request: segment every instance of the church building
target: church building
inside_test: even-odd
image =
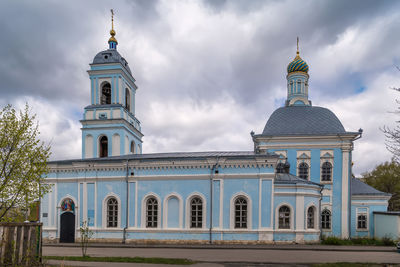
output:
[[[90,82],[90,102],[84,109],[82,120],[82,158],[49,162],[50,172],[44,180],[52,186],[52,191],[45,195],[41,204],[41,216],[44,240],[64,242],[73,242],[79,238],[79,226],[86,221],[94,234],[93,240],[107,242],[190,242],[205,243],[246,242],[262,243],[283,242],[318,242],[322,236],[335,236],[343,238],[374,235],[373,211],[386,211],[390,195],[381,192],[352,177],[352,153],[354,142],[361,137],[363,131],[347,131],[331,110],[313,105],[308,96],[309,88],[309,66],[300,56],[298,48],[295,58],[287,66],[287,99],[285,105],[275,110],[269,118],[261,134],[250,133],[255,146],[246,151],[223,151],[143,154],[141,124],[135,111],[136,92],[138,88],[127,61],[118,53],[116,35],[112,26],[107,50],[99,52],[94,58],[88,71]]]

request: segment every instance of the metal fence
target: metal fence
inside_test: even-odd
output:
[[[41,264],[42,250],[42,223],[36,223],[29,222],[25,223],[0,223],[0,266],[37,266]]]

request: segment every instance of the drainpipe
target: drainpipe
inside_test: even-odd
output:
[[[321,242],[322,238],[322,215],[321,213],[322,209],[321,204],[322,206],[322,195],[323,187],[321,187],[320,190],[319,206],[319,223],[320,239]]]
[[[217,157],[216,160],[216,162],[211,169],[210,176],[210,219],[209,236],[209,243],[212,244],[212,234],[213,216],[213,181],[214,173],[218,165],[219,159],[219,157]]]
[[[128,179],[129,171],[129,167],[128,162],[129,164],[129,159],[127,159],[126,162],[126,175],[125,179],[126,183],[126,222],[125,226],[123,230],[123,238],[122,243],[125,244],[126,242],[126,231],[128,227],[129,219],[128,215],[129,207],[128,209],[129,195],[129,186]]]

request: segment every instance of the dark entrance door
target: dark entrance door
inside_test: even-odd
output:
[[[67,243],[74,243],[75,233],[75,215],[71,212],[65,212],[61,214],[60,229],[60,242]]]

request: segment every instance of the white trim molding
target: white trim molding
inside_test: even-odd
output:
[[[240,231],[251,230],[252,228],[252,200],[248,194],[242,191],[241,191],[239,192],[238,192],[233,195],[232,196],[230,200],[230,229],[233,230]],[[235,226],[235,202],[238,197],[242,197],[246,198],[247,202],[247,228],[242,228],[236,229]]]
[[[276,206],[275,213],[275,228],[274,226],[275,231],[282,231],[286,232],[290,231],[290,232],[294,230],[294,209],[292,205],[286,202],[282,202]],[[283,206],[287,206],[290,210],[290,228],[288,229],[280,229],[279,226],[279,209]]]
[[[144,196],[142,200],[141,207],[141,228],[146,229],[161,229],[162,225],[162,218],[161,201],[160,197],[156,194],[152,192],[150,192]],[[157,227],[151,228],[147,228],[147,223],[146,225],[147,219],[146,213],[147,211],[147,207],[146,203],[149,198],[150,198],[153,197],[157,200],[158,213],[157,214]]]
[[[116,194],[112,192],[109,192],[104,198],[102,202],[102,228],[105,229],[120,229],[121,227],[121,215],[122,211],[121,206],[121,201],[120,197]],[[117,227],[107,227],[107,203],[109,199],[114,198],[117,200],[118,204],[118,210]]]
[[[174,192],[169,194],[164,198],[163,205],[163,228],[174,229],[182,229],[183,227],[183,200],[181,196],[178,193]],[[179,214],[178,223],[178,228],[174,227],[175,228],[168,227],[168,201],[172,198],[176,198],[178,201]]]
[[[185,228],[189,230],[194,230],[207,229],[206,222],[207,222],[206,218],[207,212],[207,204],[205,196],[203,194],[196,191],[196,192],[191,193],[187,198],[185,208],[186,211]],[[202,201],[202,227],[200,228],[191,228],[191,200],[196,197],[199,197]]]

